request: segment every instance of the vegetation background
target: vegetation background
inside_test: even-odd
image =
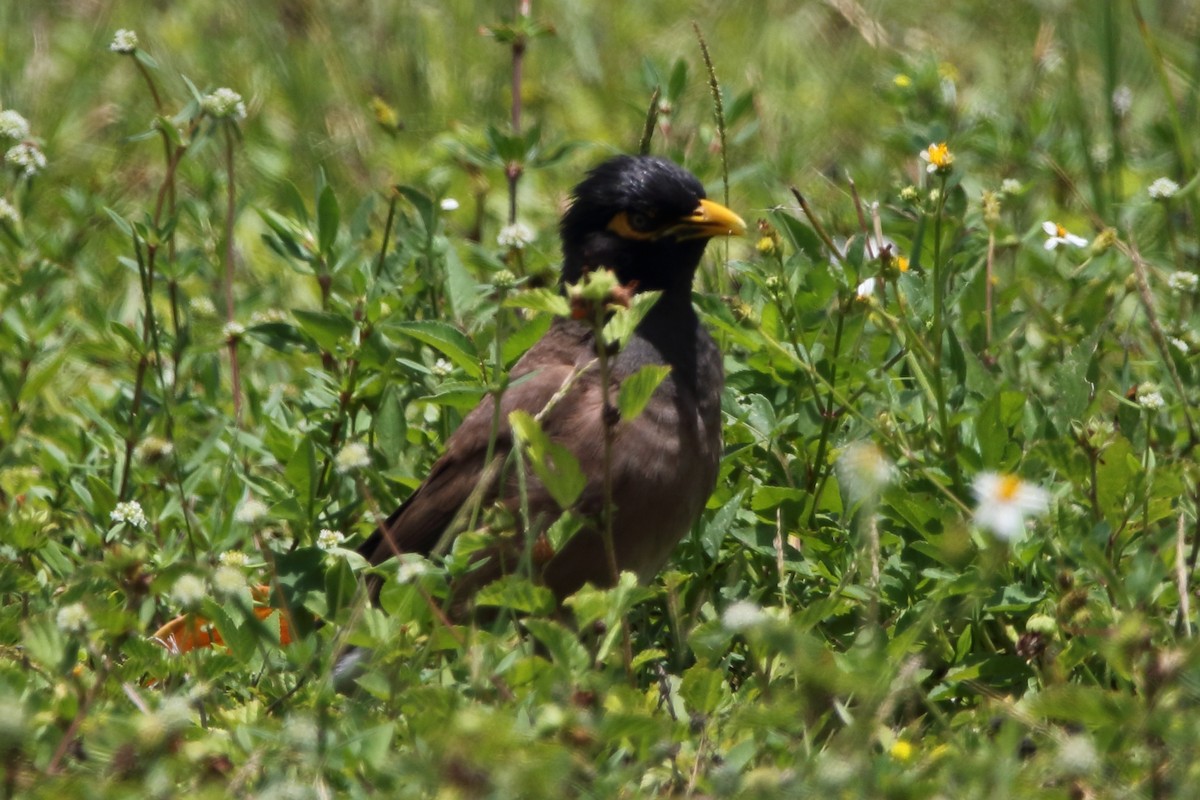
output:
[[[1192,606],[1200,527],[1196,511],[1196,198],[1200,7],[1147,0],[899,3],[870,0],[525,4],[284,0],[240,4],[61,1],[0,5],[0,376],[0,747],[4,797],[461,797],[764,796],[1061,798],[1186,796],[1200,775],[1200,661]],[[649,149],[684,164],[757,228],[748,241],[711,245],[696,299],[727,357],[726,456],[710,508],[655,586],[581,592],[564,620],[527,581],[500,582],[480,600],[502,610],[493,626],[451,626],[436,612],[449,574],[462,569],[472,537],[446,563],[392,562],[380,609],[364,608],[353,545],[418,482],[459,420],[548,323],[546,292],[557,262],[555,223],[572,184],[607,153],[636,151],[650,130]],[[185,610],[213,619],[227,646],[175,655],[148,637]],[[251,584],[288,595],[294,644],[252,612]],[[334,676],[335,656],[350,644],[372,648],[358,677]]]

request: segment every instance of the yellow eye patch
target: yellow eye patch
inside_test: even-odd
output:
[[[614,216],[607,225],[607,229],[624,238],[647,241],[656,238],[656,230],[637,229],[631,222],[629,212],[622,211]],[[641,216],[643,220],[645,215],[636,215]]]

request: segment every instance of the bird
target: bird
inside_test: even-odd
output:
[[[729,208],[708,199],[701,181],[669,159],[647,155],[617,155],[592,168],[573,191],[559,227],[562,250],[561,286],[564,291],[592,271],[608,269],[625,290],[660,293],[625,345],[607,358],[608,393],[603,388],[595,323],[572,317],[556,317],[544,335],[512,366],[504,392],[487,395],[452,434],[422,483],[361,545],[358,552],[375,566],[401,554],[442,554],[470,522],[469,507],[501,507],[528,524],[522,535],[503,537],[474,556],[474,568],[451,585],[450,616],[462,617],[480,587],[523,566],[561,602],[587,584],[610,587],[620,572],[633,572],[641,583],[651,582],[698,519],[715,486],[723,446],[720,404],[724,381],[721,352],[701,322],[692,301],[693,281],[709,239],[745,234],[745,222]],[[574,456],[586,481],[572,509],[583,525],[554,552],[542,534],[563,509],[536,476],[503,468],[515,444],[509,424],[495,425],[497,402],[502,422],[517,410],[539,417],[544,434]],[[615,420],[611,403],[622,382],[649,364],[670,368],[638,416]],[[608,462],[612,547],[605,544],[605,435],[611,436]]]

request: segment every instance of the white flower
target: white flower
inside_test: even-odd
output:
[[[288,320],[288,314],[282,310],[277,308],[269,308],[271,309],[259,310],[253,312],[250,319],[251,324],[258,325],[263,324],[284,322]]]
[[[1002,181],[1000,188],[1001,192],[1008,194],[1015,194],[1020,192],[1022,188],[1022,184],[1018,180],[1011,178],[1007,178]]]
[[[198,604],[206,595],[206,589],[204,581],[200,578],[191,574],[185,574],[176,580],[171,590],[171,597],[182,607],[189,608]]]
[[[229,321],[224,324],[222,328],[222,338],[229,340],[233,340],[240,339],[245,333],[245,326],[235,321]]]
[[[10,139],[18,141],[26,139],[30,136],[31,131],[29,123],[19,112],[10,109],[0,111],[0,139]]]
[[[861,300],[868,300],[874,296],[876,289],[876,278],[872,277],[861,282],[856,289],[857,298]]]
[[[500,247],[507,249],[521,250],[534,241],[535,237],[534,231],[527,225],[521,221],[501,228],[497,236],[497,242]]]
[[[0,198],[0,222],[7,222],[13,224],[19,223],[20,217],[16,208],[4,198]]]
[[[1129,86],[1125,85],[1120,85],[1114,89],[1111,100],[1112,106],[1117,115],[1123,117],[1128,115],[1131,110],[1133,101],[1133,93]]]
[[[1179,185],[1172,179],[1165,177],[1160,177],[1152,182],[1148,188],[1148,192],[1151,198],[1158,200],[1165,200],[1174,196],[1179,190]]]
[[[115,523],[124,523],[140,529],[145,527],[147,523],[147,519],[141,506],[137,501],[128,501],[118,503],[114,509],[110,512],[110,519]]]
[[[973,482],[972,489],[977,501],[974,518],[976,524],[989,531],[998,538],[1008,541],[1016,539],[1025,529],[1025,520],[1027,516],[1043,514],[1049,509],[1050,494],[1039,487],[1026,483],[1015,475],[986,472],[978,475]]]
[[[62,607],[56,614],[56,626],[65,633],[82,633],[86,631],[90,618],[84,605],[79,602]]]
[[[1165,407],[1165,401],[1157,385],[1153,383],[1142,383],[1137,387],[1136,396],[1137,403],[1147,410],[1157,410]]]
[[[1087,245],[1088,241],[1082,237],[1068,232],[1063,226],[1051,221],[1047,221],[1043,223],[1042,228],[1048,237],[1044,245],[1046,250],[1054,250],[1059,244],[1067,244],[1077,247],[1083,247]]]
[[[1185,354],[1189,352],[1189,344],[1184,340],[1177,337],[1168,337],[1168,340],[1172,345]]]
[[[31,178],[47,166],[46,157],[36,145],[27,141],[16,144],[8,150],[5,156],[5,162],[19,169],[24,177]]]
[[[345,536],[340,532],[329,529],[322,529],[319,533],[317,540],[317,546],[323,550],[329,551],[339,546],[345,540]]]
[[[212,578],[214,588],[217,593],[225,595],[236,595],[242,593],[247,587],[247,581],[244,572],[236,566],[219,566],[215,571]]]
[[[1100,766],[1100,762],[1095,745],[1086,734],[1082,733],[1068,736],[1059,744],[1057,766],[1062,774],[1074,776],[1083,776],[1095,772]]]
[[[243,567],[247,565],[248,559],[245,553],[239,550],[231,550],[221,553],[218,557],[218,563],[224,566],[235,567]]]
[[[240,120],[246,118],[246,108],[240,94],[228,88],[222,87],[203,97],[200,102],[202,110],[211,116],[218,119],[227,118],[235,120]]]
[[[447,360],[443,358],[438,358],[432,366],[431,371],[435,377],[444,378],[452,374],[453,370],[453,365]]]
[[[459,202],[454,197],[446,197],[441,200],[439,205],[442,211],[448,212],[452,212],[458,209],[460,206]]]
[[[398,584],[409,584],[430,571],[430,566],[424,558],[416,554],[403,554],[400,558],[400,563],[397,572],[396,580]]]
[[[856,442],[846,447],[838,457],[836,463],[836,470],[839,483],[846,492],[852,503],[867,502],[874,500],[883,489],[892,482],[895,476],[895,469],[893,464],[876,444],[869,442]]]
[[[1171,290],[1180,293],[1191,293],[1195,291],[1200,283],[1200,276],[1192,272],[1174,271],[1168,278],[1168,285]]]
[[[235,521],[247,524],[254,524],[260,521],[267,516],[269,510],[266,504],[256,498],[248,495],[240,504],[234,516]]]
[[[135,450],[135,455],[140,459],[149,463],[155,463],[173,454],[173,443],[163,438],[155,436],[148,436],[138,444]]]
[[[338,473],[347,473],[356,469],[368,467],[371,463],[369,451],[366,446],[359,442],[350,442],[340,450],[335,459],[335,465]]]
[[[760,625],[768,620],[768,616],[759,605],[750,601],[738,601],[727,607],[721,617],[722,625],[729,631],[735,633],[745,631]]]
[[[926,171],[931,174],[935,173],[944,174],[950,171],[954,162],[954,156],[944,141],[940,143],[932,143],[919,153],[920,158],[926,162]]]
[[[198,296],[190,299],[188,304],[191,311],[198,316],[205,317],[214,317],[217,313],[215,305],[210,297],[204,296]]]
[[[138,48],[138,38],[136,32],[126,29],[119,29],[114,34],[112,41],[109,46],[110,51],[121,54],[131,54]]]

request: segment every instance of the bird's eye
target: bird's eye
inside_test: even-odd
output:
[[[630,227],[636,231],[643,232],[651,230],[654,225],[654,220],[649,214],[633,211],[635,212],[629,212],[627,216]]]

